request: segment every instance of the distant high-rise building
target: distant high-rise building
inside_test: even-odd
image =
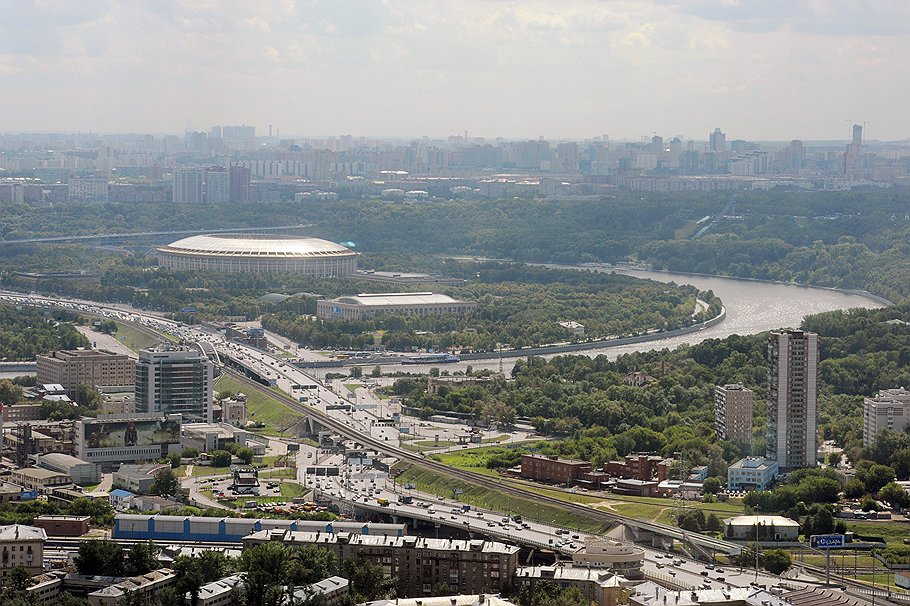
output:
[[[211,361],[197,350],[174,347],[141,350],[135,372],[135,411],[141,413],[169,414],[180,413],[185,421],[202,422],[211,422],[213,406],[213,381],[214,367]]]
[[[203,153],[207,151],[207,133],[201,131],[199,132],[189,132],[185,133],[185,143],[187,151],[193,153]]]
[[[863,134],[863,126],[859,124],[854,124],[852,127],[852,145],[858,149],[862,144]]]
[[[243,149],[252,149],[255,145],[255,127],[244,125],[238,126],[222,126],[222,138],[225,145],[236,148]]]
[[[709,151],[713,151],[719,153],[726,151],[726,140],[725,135],[718,126],[713,132],[709,134]]]
[[[244,203],[250,201],[250,176],[251,172],[249,168],[241,166],[230,166],[230,198],[231,202],[239,202]]]
[[[659,156],[663,154],[665,150],[664,145],[663,137],[656,135],[652,137],[651,144],[651,151]]]
[[[204,182],[203,199],[205,203],[214,204],[221,204],[229,202],[231,198],[231,177],[227,168],[221,167],[207,167],[204,171]]]
[[[718,439],[730,439],[750,442],[752,441],[753,391],[739,384],[728,384],[715,387],[715,408],[716,434]]]
[[[173,201],[176,203],[202,203],[204,199],[203,197],[204,187],[204,176],[202,170],[197,168],[191,169],[177,169],[173,174]]]
[[[806,150],[802,140],[792,140],[789,147],[789,167],[794,170],[797,170],[803,167],[806,159]]]
[[[852,138],[851,142],[848,146],[845,158],[845,169],[848,170],[858,168],[859,162],[862,152],[863,126],[855,123],[852,127]]]
[[[818,336],[814,333],[790,330],[770,333],[768,344],[767,458],[777,461],[781,469],[788,470],[804,467],[815,467],[817,457],[817,419],[816,415],[817,391]]]

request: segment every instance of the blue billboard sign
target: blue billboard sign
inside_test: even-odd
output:
[[[198,312],[198,307],[194,307],[190,306],[192,307],[186,307],[180,308],[180,313],[194,314]]]
[[[812,535],[810,538],[810,547],[817,549],[823,549],[844,548],[846,543],[844,534],[830,534],[828,535]]]

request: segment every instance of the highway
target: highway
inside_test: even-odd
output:
[[[226,341],[222,335],[203,331],[197,327],[187,326],[144,311],[79,300],[46,297],[0,290],[0,300],[14,304],[44,307],[56,307],[137,324],[147,330],[170,334],[183,342],[196,344],[218,363],[226,357],[234,358],[268,378],[274,378],[282,389],[299,395],[303,391],[316,398],[314,402],[300,403],[299,398],[278,392],[247,378],[239,372],[226,368],[225,372],[245,382],[249,388],[279,400],[293,410],[314,419],[321,425],[364,446],[444,475],[458,479],[501,493],[557,507],[582,517],[608,525],[622,524],[645,532],[650,532],[679,541],[691,543],[706,551],[735,555],[742,551],[740,545],[661,524],[632,519],[612,512],[599,510],[538,493],[519,486],[503,483],[496,478],[447,466],[400,447],[385,428],[378,428],[378,436],[372,435],[376,416],[367,411],[332,410],[328,407],[342,406],[356,408],[354,403],[335,393],[302,371],[270,353]],[[300,391],[291,390],[292,385],[311,387]]]

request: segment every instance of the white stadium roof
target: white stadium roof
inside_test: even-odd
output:
[[[315,258],[335,256],[348,256],[356,254],[348,248],[332,242],[320,239],[294,236],[247,234],[208,234],[188,237],[172,243],[159,249],[159,251],[174,254],[213,256],[241,256],[275,258]]]
[[[443,294],[436,294],[428,292],[420,292],[418,293],[378,293],[360,294],[356,296],[349,296],[341,297],[334,300],[340,303],[352,304],[370,307],[371,306],[416,305],[427,304],[437,305],[461,302]]]

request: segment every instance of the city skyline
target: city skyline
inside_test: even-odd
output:
[[[253,124],[263,135],[271,125],[285,137],[351,134],[369,137],[443,137],[456,134],[517,139],[583,139],[606,134],[613,140],[636,140],[656,134],[702,140],[718,126],[731,138],[755,140],[848,140],[850,123],[864,124],[868,140],[899,141],[910,136],[900,109],[910,84],[897,76],[909,45],[910,6],[897,2],[747,2],[743,1],[510,3],[504,2],[286,2],[282,3],[178,2],[143,4],[116,2],[31,4],[0,0],[6,18],[0,26],[0,85],[12,93],[0,98],[0,132],[182,133],[187,130],[206,131],[214,124]]]

